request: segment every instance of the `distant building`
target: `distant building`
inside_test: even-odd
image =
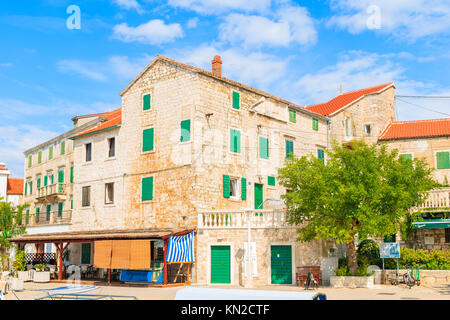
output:
[[[22,201],[23,194],[24,180],[22,179],[9,178],[10,173],[5,164],[0,162],[0,201],[4,201],[12,203],[15,206],[19,205]]]

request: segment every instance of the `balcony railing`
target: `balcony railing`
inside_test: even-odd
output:
[[[439,188],[441,189],[437,189],[430,191],[427,200],[421,205],[416,208],[416,209],[421,210],[435,210],[450,209],[450,188]]]
[[[283,210],[232,210],[228,211],[206,211],[198,214],[198,228],[207,229],[236,228],[249,228],[249,224],[251,228],[273,228],[292,227],[292,225],[288,224],[286,217],[286,212]]]
[[[38,189],[37,190],[37,198],[40,198],[52,196],[62,195],[66,193],[66,184],[62,183],[59,183],[55,184],[44,186]]]
[[[28,226],[56,225],[69,224],[71,223],[72,214],[72,210],[67,210],[63,211],[40,212],[39,214],[31,214],[23,216],[23,225]]]

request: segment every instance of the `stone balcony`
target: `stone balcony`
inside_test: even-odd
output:
[[[242,210],[212,211],[203,211],[198,214],[198,229],[235,229],[256,228],[292,228],[293,226],[288,223],[286,217],[286,212],[283,210],[247,210]]]
[[[45,202],[50,203],[57,202],[61,200],[65,200],[67,193],[67,185],[63,183],[58,183],[50,185],[49,185],[41,187],[42,188],[37,189],[36,202],[37,203],[43,203]]]
[[[450,188],[441,188],[430,191],[427,200],[421,205],[414,209],[416,210],[427,211],[441,211],[443,210],[450,211]]]
[[[23,225],[28,226],[26,227],[41,226],[62,225],[71,224],[72,210],[63,210],[65,211],[60,211],[42,212],[38,214],[31,214],[23,216]]]

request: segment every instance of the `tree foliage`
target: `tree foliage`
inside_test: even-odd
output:
[[[428,168],[425,161],[421,159],[398,159],[398,150],[388,151],[385,146],[367,145],[362,141],[355,141],[348,145],[343,146],[333,142],[333,151],[327,151],[328,159],[326,163],[312,156],[287,159],[285,167],[279,170],[279,183],[291,191],[284,196],[286,203],[289,222],[302,226],[298,230],[298,241],[309,241],[315,239],[333,239],[340,243],[347,243],[348,250],[354,250],[354,257],[349,257],[349,267],[353,273],[356,267],[356,248],[353,243],[357,235],[363,239],[375,236],[390,235],[397,232],[404,223],[411,220],[409,209],[422,203],[426,198],[426,192],[436,186],[431,176],[432,170]],[[348,247],[352,242],[353,249]]]

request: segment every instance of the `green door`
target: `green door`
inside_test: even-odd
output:
[[[271,284],[292,284],[292,256],[291,245],[285,246],[271,246]]]
[[[263,209],[263,185],[261,184],[257,184],[255,183],[254,193],[255,205],[255,209]]]
[[[231,283],[231,261],[230,246],[211,246],[211,283]]]
[[[82,243],[81,252],[81,264],[90,264],[91,262],[91,244],[89,243]]]

